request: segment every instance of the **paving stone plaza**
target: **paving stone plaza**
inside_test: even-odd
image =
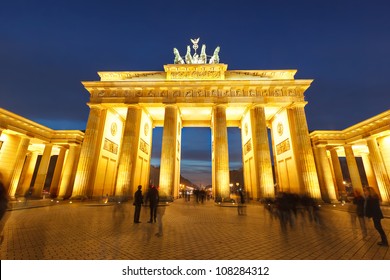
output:
[[[162,219],[163,235],[159,237],[155,235],[159,230],[158,223],[148,224],[149,210],[146,206],[141,211],[141,224],[133,224],[134,208],[129,201],[118,207],[115,203],[83,202],[69,203],[69,201],[56,202],[48,199],[12,205],[15,209],[8,212],[8,219],[4,229],[4,239],[1,245],[0,256],[2,260],[219,260],[390,260],[390,248],[378,246],[379,235],[373,227],[372,220],[368,222],[368,238],[363,240],[359,230],[353,229],[347,207],[340,204],[321,206],[322,225],[311,223],[305,218],[298,216],[293,226],[282,232],[279,220],[270,215],[261,204],[253,202],[246,207],[244,215],[238,215],[237,207],[218,207],[211,201],[200,204],[179,199],[164,208],[165,212]],[[381,207],[386,217],[381,221],[388,237],[390,235],[390,221],[387,208]]]

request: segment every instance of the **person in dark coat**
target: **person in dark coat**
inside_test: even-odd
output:
[[[135,206],[134,219],[134,223],[140,223],[139,219],[140,217],[141,206],[143,203],[142,186],[140,185],[139,184],[138,189],[135,193],[134,197],[134,201],[133,205]]]
[[[159,193],[157,187],[151,185],[147,194],[147,202],[149,203],[150,211],[150,219],[148,222],[148,223],[152,223],[157,221],[157,208],[159,201]]]
[[[365,213],[366,217],[374,219],[373,220],[374,226],[380,235],[381,239],[381,242],[376,243],[381,246],[385,246],[388,247],[388,241],[385,233],[382,227],[381,223],[381,219],[385,218],[384,217],[380,207],[379,198],[378,194],[375,191],[372,187],[367,187],[364,189],[365,199],[366,197],[365,204]]]

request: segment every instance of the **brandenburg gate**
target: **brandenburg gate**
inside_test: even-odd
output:
[[[152,134],[155,127],[163,127],[160,174],[160,193],[177,198],[179,189],[181,150],[181,132],[183,127],[211,127],[212,147],[212,185],[215,198],[223,199],[230,196],[228,139],[227,127],[239,127],[241,131],[241,146],[242,152],[245,188],[250,197],[254,199],[274,196],[275,184],[279,190],[308,194],[315,198],[321,199],[319,183],[304,110],[306,103],[304,94],[313,80],[294,79],[296,70],[228,70],[228,65],[219,62],[219,47],[216,48],[212,56],[206,56],[204,44],[199,56],[196,52],[198,40],[193,40],[194,54],[188,45],[186,56],[181,57],[177,49],[173,49],[175,57],[173,64],[164,65],[164,71],[140,71],[98,72],[101,81],[88,81],[82,83],[91,96],[88,104],[90,111],[77,169],[72,196],[98,197],[104,195],[127,196],[132,197],[138,185],[142,185],[145,191],[148,186],[152,146]],[[272,168],[273,163],[275,168],[275,177]]]

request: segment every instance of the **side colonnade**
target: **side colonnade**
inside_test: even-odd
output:
[[[331,201],[338,200],[345,200],[348,196],[352,196],[354,189],[363,193],[363,186],[370,186],[374,188],[379,195],[384,204],[390,204],[390,111],[389,110],[354,125],[341,131],[314,131],[310,133],[311,140],[316,157],[317,168],[320,180],[321,191],[326,199]],[[344,169],[340,162],[344,162]]]
[[[4,109],[0,108],[0,179],[7,188],[9,197],[14,200],[25,197],[38,198],[51,196],[61,198],[69,198],[72,193],[77,164],[84,135],[83,131],[73,130],[53,130]]]

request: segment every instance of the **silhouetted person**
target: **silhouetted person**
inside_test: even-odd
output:
[[[356,218],[358,219],[363,238],[364,240],[367,236],[367,229],[365,223],[364,207],[365,203],[365,198],[364,198],[359,190],[355,190],[354,193],[354,197],[352,201],[354,208],[352,209],[351,218],[352,225],[355,230],[356,226]]]
[[[379,200],[379,196],[378,195],[372,187],[368,187],[364,188],[364,193],[366,198],[365,203],[365,214],[368,218],[372,218],[373,220],[374,226],[380,235],[381,239],[381,242],[376,243],[381,246],[389,246],[387,238],[381,224],[381,219],[385,218],[384,217],[382,212],[380,208]]]
[[[157,216],[157,208],[159,200],[159,193],[156,186],[150,186],[149,190],[147,194],[147,202],[149,203],[150,211],[150,218],[148,222],[149,223],[151,223],[156,222]]]
[[[245,195],[242,189],[240,189],[238,193],[239,193],[238,202],[238,215],[243,215],[247,214],[245,212]]]
[[[140,217],[140,215],[141,207],[143,203],[142,187],[143,186],[139,185],[137,190],[134,195],[134,200],[133,205],[135,206],[134,217],[134,223],[140,223],[139,219]]]
[[[1,233],[0,240],[0,244],[2,243],[4,238],[3,233],[3,229],[8,218],[7,210],[9,198],[8,197],[7,191],[2,181],[2,175],[0,172],[0,235]]]

